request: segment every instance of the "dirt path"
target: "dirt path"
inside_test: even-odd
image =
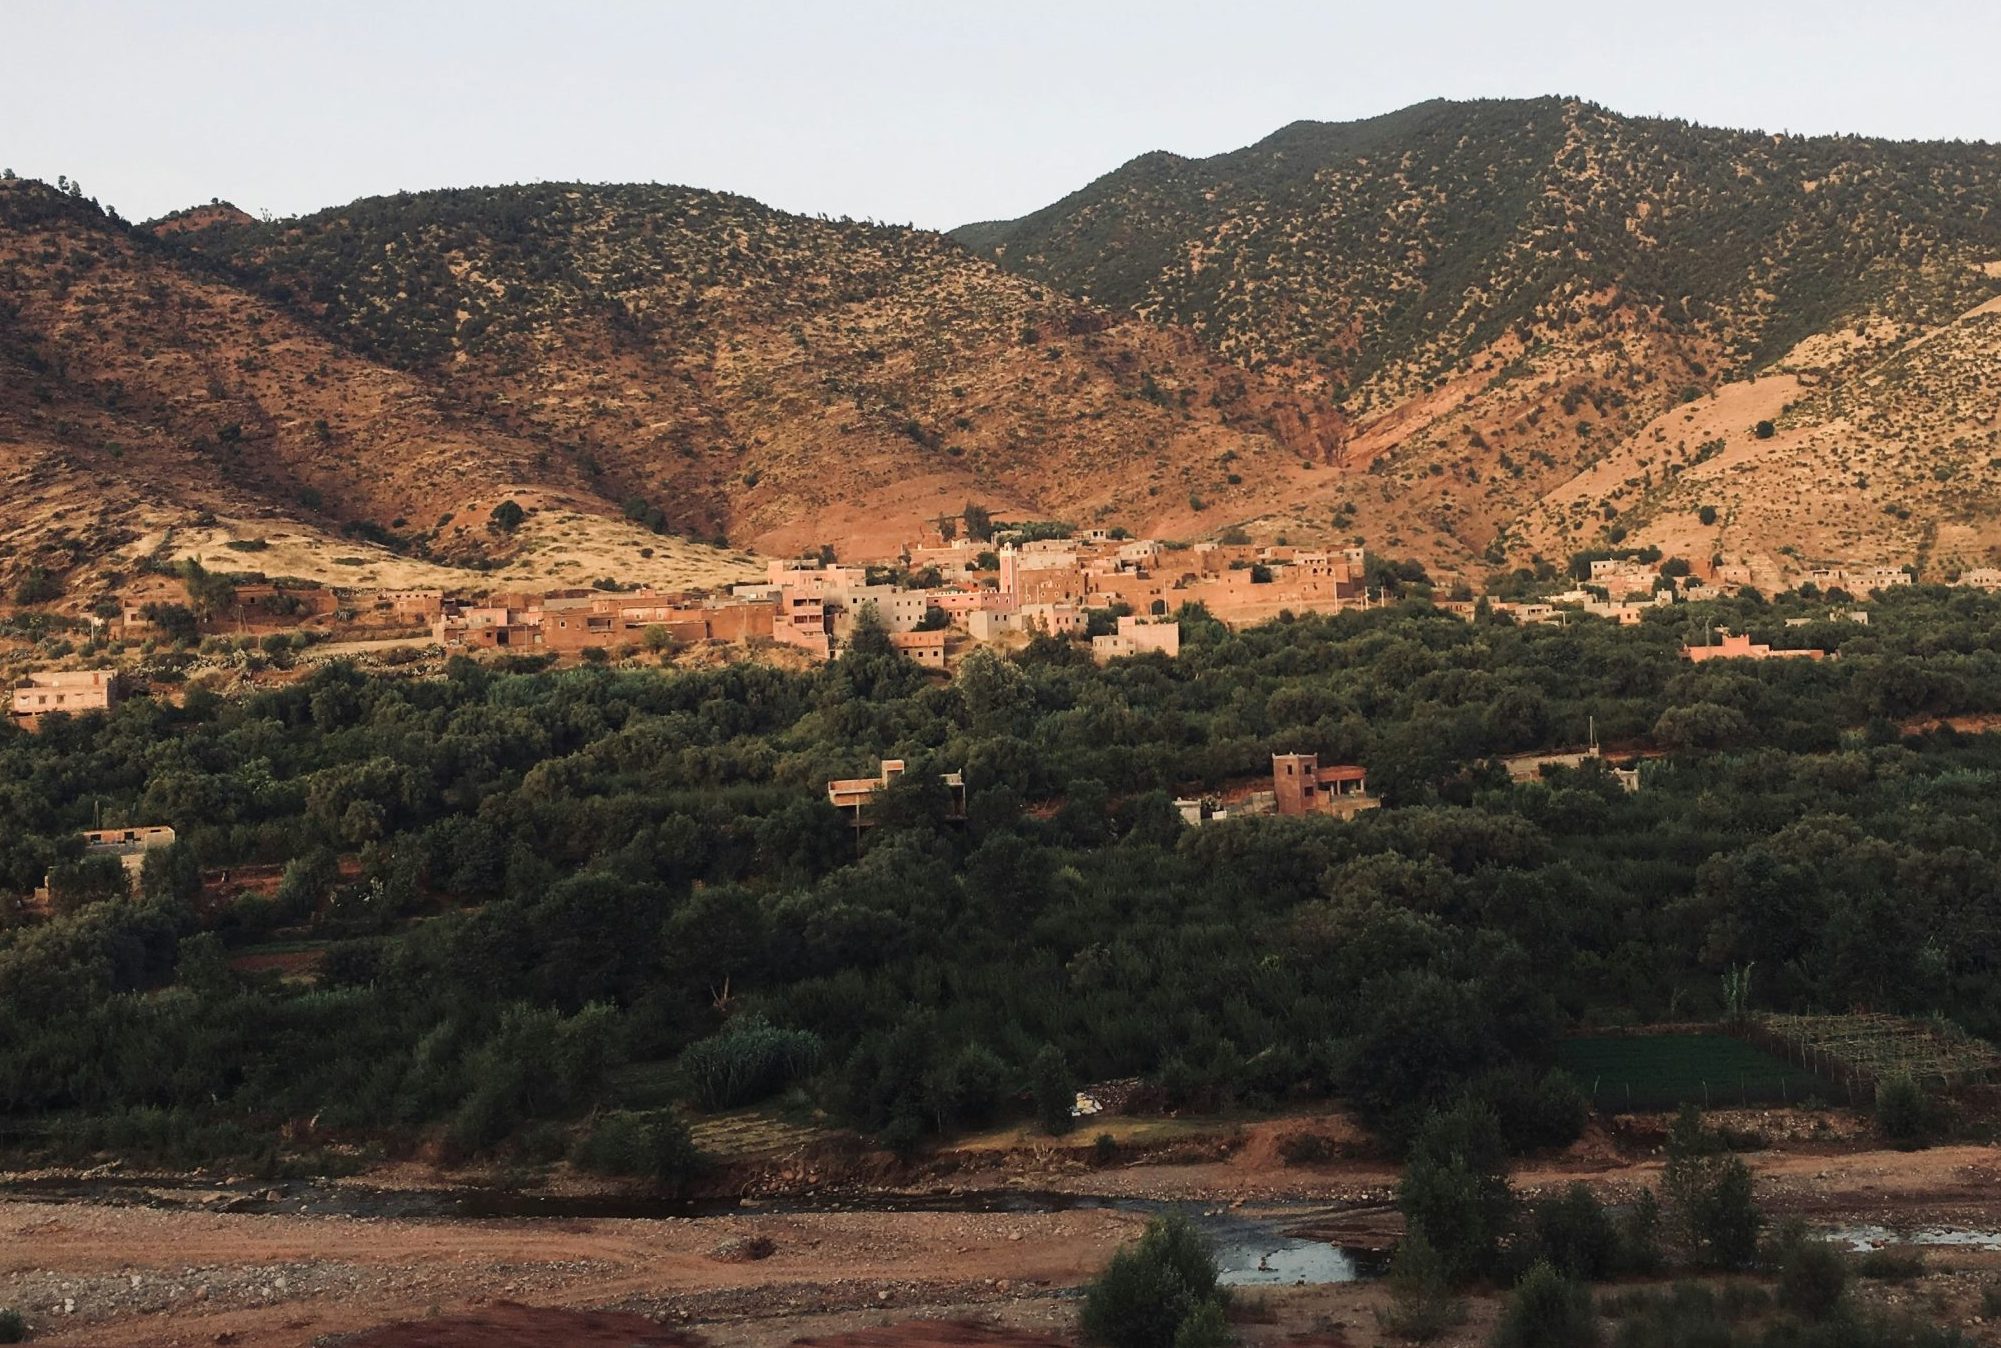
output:
[[[95,1345],[301,1345],[320,1335],[505,1300],[552,1306],[628,1305],[654,1313],[744,1316],[869,1305],[963,1304],[989,1289],[997,1299],[1044,1284],[1064,1284],[1101,1265],[1140,1219],[1100,1210],[1037,1214],[838,1213],[633,1221],[514,1221],[427,1223],[327,1217],[234,1215],[121,1207],[10,1202],[0,1206],[0,1305],[18,1306],[39,1328],[36,1343]],[[773,1241],[775,1252],[761,1260],[728,1263],[712,1256],[725,1242],[759,1236]]]

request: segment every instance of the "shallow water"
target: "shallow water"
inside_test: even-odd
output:
[[[1900,1245],[2001,1250],[2001,1231],[1948,1227],[1925,1227],[1901,1230],[1878,1225],[1853,1225],[1834,1228],[1827,1232],[1828,1238],[1856,1252],[1863,1252],[1885,1245]]]
[[[1364,1264],[1360,1252],[1320,1242],[1298,1239],[1267,1231],[1241,1240],[1217,1240],[1216,1249],[1221,1283],[1232,1286],[1293,1286],[1352,1282],[1372,1274]]]

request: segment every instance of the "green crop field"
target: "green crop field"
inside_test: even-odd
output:
[[[1558,1061],[1601,1109],[1670,1109],[1687,1102],[1714,1108],[1792,1102],[1814,1097],[1831,1098],[1833,1090],[1813,1074],[1741,1040],[1722,1034],[1676,1034],[1668,1035],[1584,1037],[1566,1040],[1558,1045]]]

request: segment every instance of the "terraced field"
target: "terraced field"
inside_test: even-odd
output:
[[[1558,1047],[1558,1064],[1575,1078],[1599,1110],[1670,1109],[1685,1103],[1718,1107],[1795,1102],[1810,1098],[1832,1098],[1833,1089],[1817,1076],[1741,1040],[1722,1034],[1666,1034],[1582,1037],[1563,1041]]]
[[[696,1145],[704,1155],[719,1160],[737,1160],[789,1154],[834,1136],[833,1130],[807,1123],[790,1121],[764,1111],[750,1110],[699,1119],[691,1124],[690,1132]]]

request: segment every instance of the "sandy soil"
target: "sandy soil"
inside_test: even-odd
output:
[[[131,559],[161,551],[169,561],[193,557],[218,570],[259,570],[268,575],[307,579],[334,586],[382,589],[435,588],[455,593],[585,586],[605,575],[666,590],[727,584],[763,578],[764,564],[749,554],[652,533],[629,522],[580,509],[567,497],[531,488],[498,494],[516,500],[531,512],[516,534],[517,553],[503,566],[481,573],[405,557],[357,539],[339,538],[285,520],[218,519],[214,526],[161,531],[143,536],[123,551]],[[268,546],[254,553],[228,549],[227,542],[263,539]]]
[[[406,1322],[358,1342],[384,1348],[422,1344],[611,1342],[640,1321],[540,1320],[541,1310],[627,1312],[714,1343],[785,1344],[803,1337],[839,1344],[1033,1343],[1074,1334],[1074,1290],[1141,1228],[1142,1213],[1096,1209],[1035,1213],[823,1212],[638,1220],[422,1221],[0,1201],[0,1304],[21,1307],[47,1344],[130,1346],[225,1342],[274,1348]],[[1393,1167],[1363,1155],[1305,1168],[1284,1165],[1278,1139],[1301,1129],[1325,1132],[1340,1153],[1358,1140],[1338,1114],[1270,1121],[1188,1138],[1160,1153],[1167,1163],[1090,1167],[1083,1149],[1021,1148],[1001,1134],[968,1148],[948,1182],[959,1189],[1017,1188],[1198,1203],[1256,1213],[1261,1202],[1307,1199],[1340,1206],[1309,1233],[1344,1243],[1385,1245],[1397,1236]],[[1731,1126],[1759,1128],[1776,1145],[1748,1156],[1767,1210],[1833,1225],[2001,1227],[2001,1148],[1959,1145],[1909,1153],[1874,1149],[1852,1118],[1747,1110]],[[1634,1119],[1596,1128],[1566,1154],[1521,1169],[1515,1185],[1531,1195],[1580,1180],[1615,1198],[1657,1178],[1660,1120]],[[1357,1347],[1376,1342],[1377,1284],[1259,1291],[1247,1298],[1250,1342],[1278,1342],[1302,1330],[1340,1334]],[[2001,1257],[1977,1251],[1932,1252],[1927,1258],[1954,1299],[1970,1307]],[[749,1236],[773,1242],[768,1259],[734,1260],[728,1246]],[[1483,1301],[1462,1336],[1470,1343],[1493,1307]],[[1003,1340],[966,1323],[1006,1325],[1015,1335]]]
[[[0,1204],[0,1304],[16,1305],[38,1326],[37,1343],[115,1346],[192,1344],[297,1345],[321,1336],[505,1300],[556,1306],[614,1306],[678,1320],[893,1307],[903,1316],[915,1307],[1000,1301],[1043,1284],[1068,1284],[1101,1265],[1141,1219],[1102,1211],[1005,1215],[828,1213],[687,1220],[427,1222],[165,1211],[128,1206]],[[724,1262],[710,1256],[725,1240],[752,1235],[769,1237],[777,1251],[762,1261]]]
[[[957,517],[969,502],[978,502],[1003,518],[1033,518],[1042,512],[993,487],[981,488],[966,473],[919,474],[878,485],[866,501],[834,501],[810,516],[789,520],[752,537],[749,542],[759,553],[774,557],[793,557],[816,550],[822,543],[838,543],[839,560],[846,562],[888,561],[899,557],[905,544],[920,538],[939,517]]]

